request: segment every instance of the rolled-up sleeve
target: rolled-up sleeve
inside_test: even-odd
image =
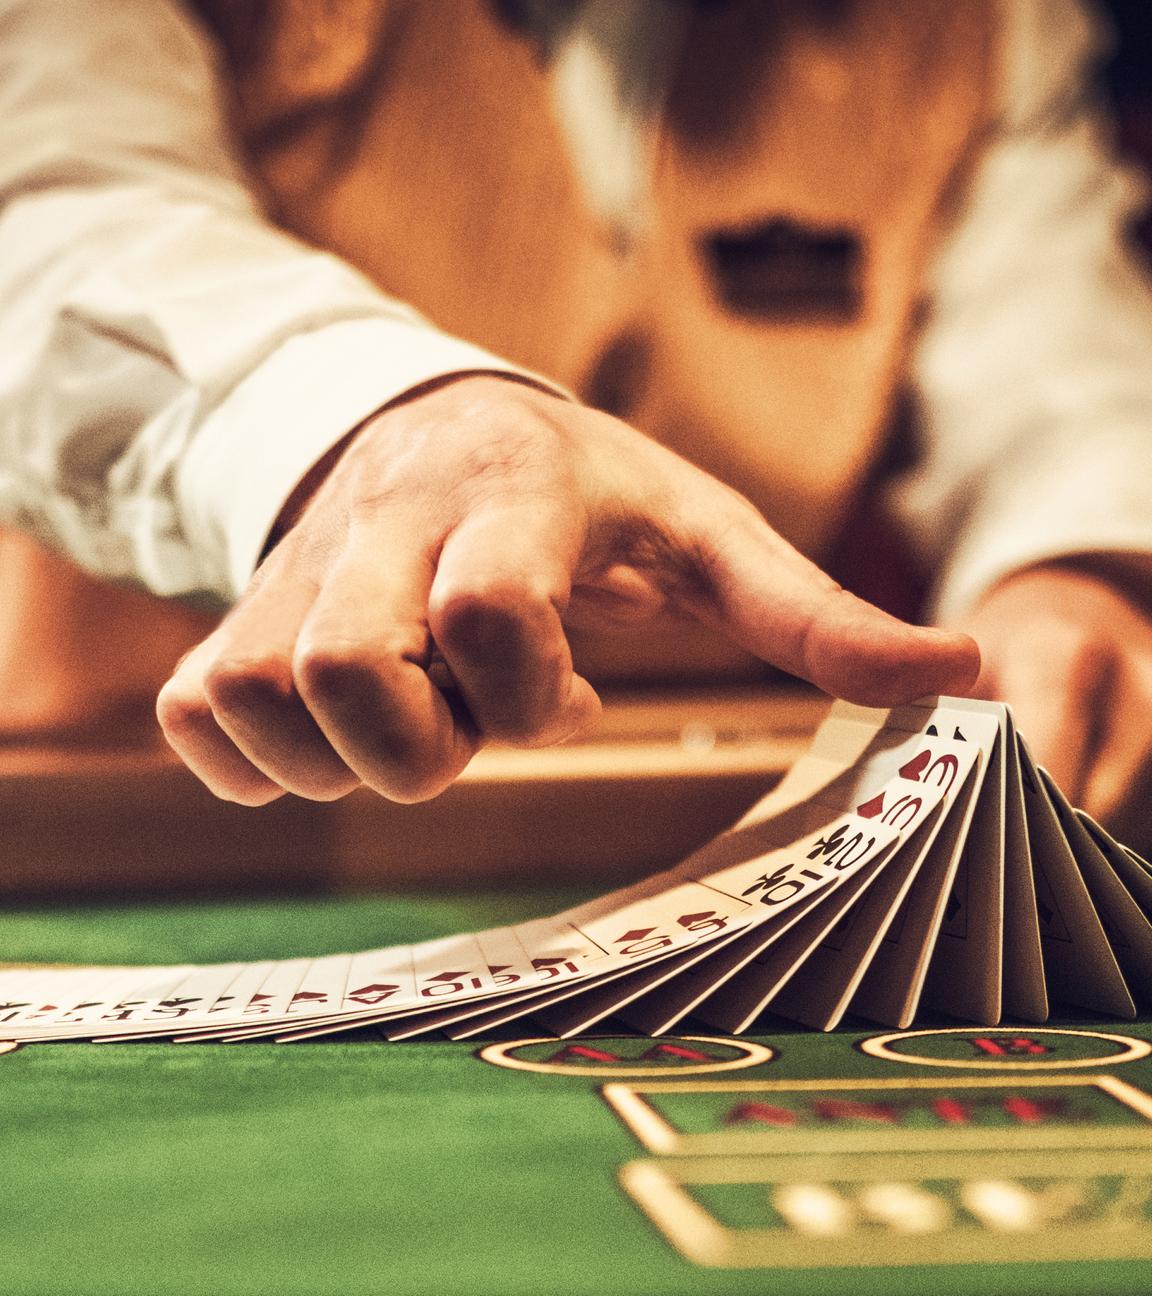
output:
[[[1075,0],[1005,0],[1003,106],[991,141],[978,165],[959,217],[932,269],[928,317],[912,359],[912,377],[921,401],[924,457],[918,469],[893,486],[892,505],[927,560],[940,572],[936,612],[941,620],[960,620],[986,590],[1012,571],[1050,558],[1102,551],[1152,551],[1152,294],[1126,238],[1127,225],[1144,198],[1141,187],[1117,164],[1090,91],[1102,35]]]
[[[385,295],[348,265],[273,228],[253,197],[231,149],[213,49],[187,12],[168,0],[0,0],[0,519],[32,532],[101,575],[140,582],[162,595],[209,592],[229,601],[244,588],[283,503],[306,471],[357,424],[398,396],[433,378],[461,372],[503,372],[541,380],[466,342],[441,333],[411,309]]]

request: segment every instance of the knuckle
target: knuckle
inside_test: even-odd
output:
[[[297,686],[304,699],[317,699],[328,702],[339,701],[351,695],[360,696],[367,688],[375,685],[387,669],[387,658],[378,651],[359,643],[331,640],[307,646],[298,653],[293,663],[293,671]]]
[[[509,644],[542,633],[556,610],[551,588],[543,582],[526,577],[479,579],[466,586],[436,593],[429,609],[439,640],[464,651],[499,651]]]
[[[389,683],[412,662],[400,653],[382,653],[380,646],[329,641],[304,648],[297,656],[295,666],[297,688],[306,705],[316,716],[331,719],[350,746],[349,760],[356,779],[387,799],[404,805],[428,800],[441,793],[458,771],[440,745],[422,736],[419,724],[406,723],[402,698],[390,696]],[[339,771],[333,778],[309,778],[304,794],[315,800],[334,799],[351,790]]]
[[[279,706],[291,698],[293,690],[291,670],[287,662],[273,658],[223,658],[213,663],[207,670],[204,677],[204,691],[213,707],[224,712],[249,711]]]
[[[157,699],[156,714],[162,729],[169,738],[176,742],[201,737],[212,730],[215,725],[212,709],[205,695],[197,691],[190,691],[171,681],[161,689]]]

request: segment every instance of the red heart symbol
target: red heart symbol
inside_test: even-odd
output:
[[[884,810],[884,800],[882,792],[872,799],[864,803],[857,807],[856,813],[862,817],[869,818],[875,817],[882,814]]]
[[[930,750],[924,750],[899,769],[900,776],[912,781],[919,781],[920,775],[932,759]]]

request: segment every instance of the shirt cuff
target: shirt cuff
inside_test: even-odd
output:
[[[567,400],[575,399],[563,387],[499,358],[481,348],[439,332],[429,325],[397,317],[347,320],[295,336],[280,346],[212,411],[198,429],[178,469],[176,489],[184,531],[201,562],[200,585],[232,601],[246,588],[284,504],[311,467],[356,426],[387,404],[426,382],[453,374],[476,373],[505,374],[531,383]]]
[[[1144,424],[1135,427],[1119,426],[1081,438],[1077,449],[1065,444],[1044,463],[1034,464],[1028,473],[1020,473],[1010,490],[1001,490],[973,515],[964,537],[940,583],[933,619],[942,624],[960,625],[986,593],[1011,574],[1037,564],[1078,555],[1109,553],[1152,553],[1152,479],[1133,459],[1132,448],[1145,442],[1148,430]]]

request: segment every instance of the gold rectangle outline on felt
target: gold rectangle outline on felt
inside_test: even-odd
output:
[[[628,1162],[619,1169],[620,1185],[665,1239],[690,1263],[713,1268],[846,1268],[915,1267],[938,1264],[988,1264],[1152,1259],[1152,1229],[1126,1227],[1122,1218],[1109,1227],[1098,1220],[1028,1234],[964,1225],[931,1236],[899,1233],[878,1227],[840,1237],[800,1235],[786,1227],[729,1229],[685,1189],[699,1185],[872,1180],[894,1181],[955,1180],[972,1178],[990,1153],[964,1152],[947,1167],[924,1174],[921,1152],[891,1152],[858,1157],[847,1162],[833,1152],[823,1158],[801,1155],[658,1158]],[[1128,1150],[1145,1161],[1134,1174],[1131,1157],[1119,1173],[1107,1149],[1038,1149],[1024,1156],[1012,1152],[1012,1179],[1122,1177],[1126,1183],[1117,1200],[1144,1209],[1152,1192],[1152,1146],[1145,1144]]]
[[[1008,1088],[1037,1089],[1091,1088],[1102,1091],[1152,1124],[1152,1096],[1113,1075],[1072,1075],[959,1077],[954,1079],[917,1077],[852,1080],[843,1078],[769,1081],[654,1081],[646,1083],[609,1082],[601,1086],[602,1097],[644,1148],[658,1155],[764,1155],[806,1151],[868,1152],[914,1150],[929,1152],[973,1150],[1010,1144],[1015,1148],[1102,1145],[1110,1143],[1114,1131],[1124,1132],[1119,1141],[1126,1146],[1139,1136],[1138,1126],[1094,1127],[1053,1125],[1031,1128],[983,1127],[910,1131],[906,1129],[836,1131],[832,1130],[773,1131],[771,1136],[744,1129],[689,1135],[677,1129],[644,1096],[651,1093],[709,1093],[816,1092],[858,1090],[888,1091]]]

